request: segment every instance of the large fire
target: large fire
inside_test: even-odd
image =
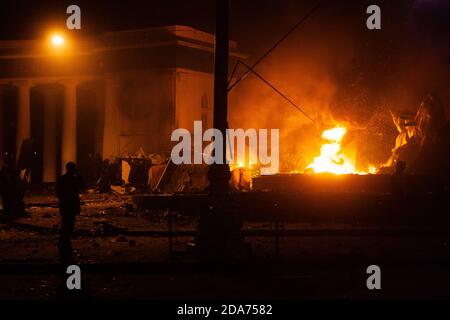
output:
[[[325,143],[321,147],[320,155],[314,158],[313,162],[305,168],[311,170],[315,173],[351,174],[361,174],[374,173],[375,168],[371,166],[367,172],[358,171],[353,160],[348,156],[345,153],[342,149],[341,144],[342,140],[347,133],[347,129],[343,126],[336,126],[336,127],[323,131],[321,136]]]
[[[344,125],[338,125],[336,127],[323,131],[321,137],[323,141],[320,151],[320,155],[315,157],[311,163],[302,169],[289,171],[290,174],[310,173],[314,173],[318,174],[322,173],[341,174],[358,174],[362,175],[369,174],[375,174],[377,170],[376,166],[370,165],[364,170],[356,166],[355,155],[355,146],[343,145],[342,142],[348,131]],[[230,171],[246,169],[245,170],[258,172],[260,167],[255,152],[249,151],[249,155],[245,154],[241,157],[234,159],[229,162]],[[278,171],[272,174],[279,173]]]

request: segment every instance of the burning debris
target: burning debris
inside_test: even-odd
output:
[[[337,127],[330,129],[324,131],[321,136],[326,143],[321,146],[320,156],[316,157],[312,163],[305,169],[312,169],[316,173],[331,172],[339,174],[342,173],[350,173],[354,171],[354,167],[349,160],[341,151],[341,142],[348,129],[341,126],[337,126]]]
[[[449,125],[446,121],[444,109],[440,100],[433,95],[429,95],[421,104],[416,114],[404,112],[396,113],[392,113],[392,119],[398,131],[398,135],[395,141],[395,146],[392,150],[392,154],[384,168],[393,168],[397,162],[401,161],[406,163],[408,172],[422,174],[440,171],[441,174],[444,171],[448,173],[449,169],[448,139],[449,133]]]
[[[347,132],[347,128],[340,125],[331,129],[325,130],[321,136],[325,143],[321,146],[320,156],[317,156],[310,165],[308,165],[305,171],[307,172],[311,171],[315,173],[352,174],[356,173],[359,174],[367,174],[367,172],[363,172],[356,170],[355,161],[342,150],[341,144],[343,139]],[[368,168],[373,174],[374,167]]]

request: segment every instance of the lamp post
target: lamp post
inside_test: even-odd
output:
[[[214,79],[214,113],[213,122],[214,128],[221,131],[222,137],[226,137],[227,122],[228,68],[229,43],[228,34],[228,20],[229,0],[216,0],[216,23],[215,46]],[[230,188],[229,186],[230,174],[229,167],[226,161],[226,143],[223,143],[223,151],[222,149],[223,159],[222,164],[214,164],[210,166],[208,176],[210,187],[210,192],[213,194],[222,195],[228,193]]]
[[[198,246],[198,250],[202,258],[215,261],[223,261],[236,256],[236,250],[240,250],[240,231],[241,225],[235,210],[233,210],[233,196],[230,189],[229,182],[231,176],[229,167],[226,161],[226,143],[223,143],[223,160],[221,164],[216,163],[211,165],[208,172],[209,188],[209,199],[208,208],[202,212],[199,224],[199,229],[197,241]],[[214,128],[220,130],[223,137],[226,137],[227,121],[228,64],[229,47],[228,30],[228,20],[229,0],[216,0],[216,23],[215,46],[214,83],[214,116],[213,120]]]

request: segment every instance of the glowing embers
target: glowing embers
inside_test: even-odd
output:
[[[315,157],[312,163],[306,167],[306,172],[311,171],[315,173],[352,174],[350,173],[365,174],[367,172],[360,172],[356,170],[354,162],[342,151],[341,142],[347,132],[346,128],[342,126],[338,126],[324,131],[321,136],[324,142],[321,148],[320,156]]]

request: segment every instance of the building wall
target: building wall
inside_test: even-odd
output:
[[[141,147],[146,154],[153,153],[164,153],[169,151],[170,133],[174,125],[175,101],[175,72],[170,69],[149,69],[149,70],[129,72],[125,74],[120,74],[120,93],[119,97],[120,101],[119,107],[120,117],[120,145],[119,150],[120,156],[126,156],[137,152]]]
[[[193,132],[193,125],[194,121],[203,121],[203,129],[212,128],[213,122],[213,89],[214,85],[213,80],[213,74],[200,72],[184,69],[179,69],[176,73],[176,128],[185,128]]]
[[[172,131],[177,128],[185,128],[193,132],[194,121],[202,121],[204,129],[212,127],[213,115],[213,74],[184,69],[153,69],[149,70],[130,72],[120,75],[120,134],[119,156],[126,156],[138,152],[140,148],[147,154],[152,153],[169,154],[172,146],[170,139]]]
[[[205,129],[213,126],[213,86],[214,36],[187,26],[169,26],[156,28],[110,32],[90,37],[77,39],[74,46],[65,51],[59,52],[47,46],[41,39],[10,41],[0,41],[0,84],[2,88],[0,98],[4,113],[0,117],[0,152],[6,150],[16,157],[23,141],[33,137],[33,132],[41,132],[57,124],[56,137],[56,146],[46,144],[44,138],[41,149],[52,150],[49,156],[58,158],[56,168],[54,161],[42,161],[46,172],[60,172],[67,161],[76,161],[82,167],[89,168],[92,154],[97,153],[108,159],[135,154],[142,148],[145,154],[156,153],[169,155],[173,144],[170,139],[172,131],[177,128],[186,128],[193,131],[194,120],[202,120]],[[38,97],[44,93],[32,89],[43,85],[60,85],[60,111],[54,120],[49,112],[34,112],[36,103],[31,91]],[[243,58],[237,52],[236,43],[230,41],[230,66],[238,58]],[[50,101],[43,99],[42,109],[50,109]],[[44,123],[51,123],[52,126],[38,127]]]

